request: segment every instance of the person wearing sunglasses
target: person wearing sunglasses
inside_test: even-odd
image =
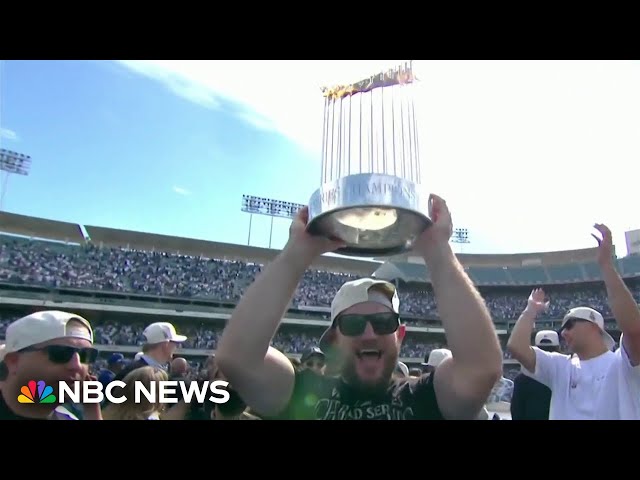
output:
[[[600,235],[592,234],[598,244],[596,257],[604,282],[611,311],[621,332],[620,347],[613,353],[617,343],[605,329],[604,319],[601,313],[588,307],[572,308],[563,319],[559,333],[572,355],[547,352],[529,345],[531,333],[536,316],[548,307],[543,290],[534,290],[529,299],[528,305],[513,329],[508,346],[512,354],[522,365],[525,373],[552,389],[549,420],[564,419],[594,420],[605,419],[640,419],[640,310],[633,296],[616,269],[611,230],[603,224],[594,224]]]
[[[395,286],[387,281],[365,278],[345,283],[332,299],[330,325],[321,338],[320,347],[325,354],[330,374],[320,375],[308,369],[296,372],[285,355],[269,345],[304,273],[322,254],[336,250],[343,245],[340,240],[311,235],[308,229],[308,207],[301,208],[291,225],[289,239],[284,249],[255,279],[236,306],[219,342],[216,354],[218,365],[246,403],[263,418],[332,420],[337,419],[411,420],[416,419],[476,419],[494,384],[502,375],[502,353],[493,322],[484,301],[458,261],[449,243],[453,227],[450,213],[445,200],[432,194],[429,199],[429,215],[433,222],[414,242],[413,253],[423,258],[429,271],[439,312],[452,356],[433,372],[417,378],[393,378],[405,332],[405,325],[401,322],[399,297]]]
[[[325,356],[321,349],[316,347],[306,350],[301,356],[300,361],[302,369],[310,369],[315,371],[321,374],[324,372],[325,362]]]
[[[57,403],[36,403],[19,403],[18,398],[30,381],[42,381],[53,388],[54,395],[58,396],[58,382],[66,382],[72,387],[73,382],[90,379],[88,371],[90,365],[96,360],[98,352],[93,346],[93,333],[89,322],[81,316],[61,311],[41,311],[21,318],[9,325],[6,331],[6,343],[3,360],[6,376],[0,394],[0,419],[78,419]],[[101,419],[100,408],[98,404],[83,405],[84,419]]]
[[[568,311],[563,319],[559,333],[565,342],[570,354],[546,351],[536,346],[531,346],[531,337],[536,317],[548,308],[549,304],[542,289],[534,289],[529,297],[527,306],[514,326],[508,341],[507,347],[512,356],[521,363],[523,373],[530,376],[550,389],[551,393],[549,420],[595,420],[596,400],[600,394],[603,382],[615,356],[612,350],[616,342],[604,329],[604,319],[601,313],[589,307],[576,307]]]

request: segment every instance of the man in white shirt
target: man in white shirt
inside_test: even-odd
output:
[[[631,294],[615,269],[611,233],[605,225],[595,224],[595,228],[601,233],[602,240],[594,235],[599,245],[597,260],[603,275],[612,312],[622,332],[621,347],[614,353],[615,340],[604,330],[604,319],[600,313],[588,307],[573,308],[565,315],[560,332],[572,355],[549,352],[530,346],[531,332],[537,315],[548,307],[543,290],[533,290],[526,308],[513,329],[507,348],[523,367],[523,371],[552,390],[549,420],[628,419],[640,419],[640,384],[638,366],[640,358],[640,312]]]
[[[604,319],[600,313],[588,307],[578,307],[570,310],[564,317],[561,329],[561,334],[573,354],[567,355],[555,352],[548,352],[530,345],[532,332],[537,315],[548,307],[543,289],[535,289],[529,298],[527,306],[516,323],[509,339],[507,347],[512,356],[520,362],[524,372],[552,390],[549,420],[595,420],[596,402],[608,371],[616,355],[610,350],[615,346],[615,342],[604,329]]]
[[[640,310],[634,298],[617,271],[614,264],[612,237],[610,230],[604,225],[597,225],[593,226],[601,233],[601,239],[594,235],[599,245],[597,260],[605,283],[609,304],[618,326],[622,333],[618,350],[614,354],[612,364],[603,383],[602,392],[596,403],[596,419],[617,420],[640,420]]]

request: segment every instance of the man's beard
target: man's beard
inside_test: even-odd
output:
[[[383,356],[383,368],[380,377],[374,381],[364,381],[357,375],[356,365],[357,359],[355,355],[351,355],[347,358],[343,360],[341,367],[341,374],[345,381],[353,388],[365,394],[377,394],[385,392],[388,388],[394,371],[397,365],[399,354],[397,351],[389,354],[385,353]]]

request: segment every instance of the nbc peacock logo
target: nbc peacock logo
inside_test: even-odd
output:
[[[26,385],[21,387],[20,394],[17,399],[19,403],[31,403],[50,404],[56,402],[56,397],[53,393],[53,388],[49,386],[42,380],[37,382],[33,380]]]

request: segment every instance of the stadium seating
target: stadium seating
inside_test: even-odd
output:
[[[96,328],[96,343],[106,352],[119,349],[132,356],[142,341],[141,333],[150,314],[145,308],[154,308],[153,312],[181,317],[175,322],[190,339],[183,347],[196,358],[216,349],[218,337],[233,306],[261,268],[261,261],[254,259],[249,246],[235,259],[211,256],[185,254],[149,247],[150,241],[145,240],[145,250],[131,243],[124,247],[97,245],[89,241],[62,242],[43,239],[26,238],[13,235],[0,235],[0,341],[4,336],[4,330],[11,320],[32,310],[64,301],[87,314]],[[597,265],[592,260],[552,265],[465,266],[467,272],[480,289],[492,314],[503,343],[509,330],[524,307],[531,288],[544,285],[551,299],[551,308],[540,320],[538,328],[555,328],[566,310],[577,305],[587,305],[597,309],[610,319],[610,313]],[[400,261],[371,265],[371,274],[394,281],[399,287],[403,317],[410,328],[400,356],[410,363],[420,362],[431,349],[443,346],[445,341],[427,271],[424,265]],[[316,343],[327,322],[329,304],[341,283],[364,274],[358,268],[330,271],[314,268],[306,272],[295,294],[292,308],[274,341],[275,346],[290,354],[298,354]],[[640,300],[640,256],[618,259],[618,267],[625,276],[636,298]]]

